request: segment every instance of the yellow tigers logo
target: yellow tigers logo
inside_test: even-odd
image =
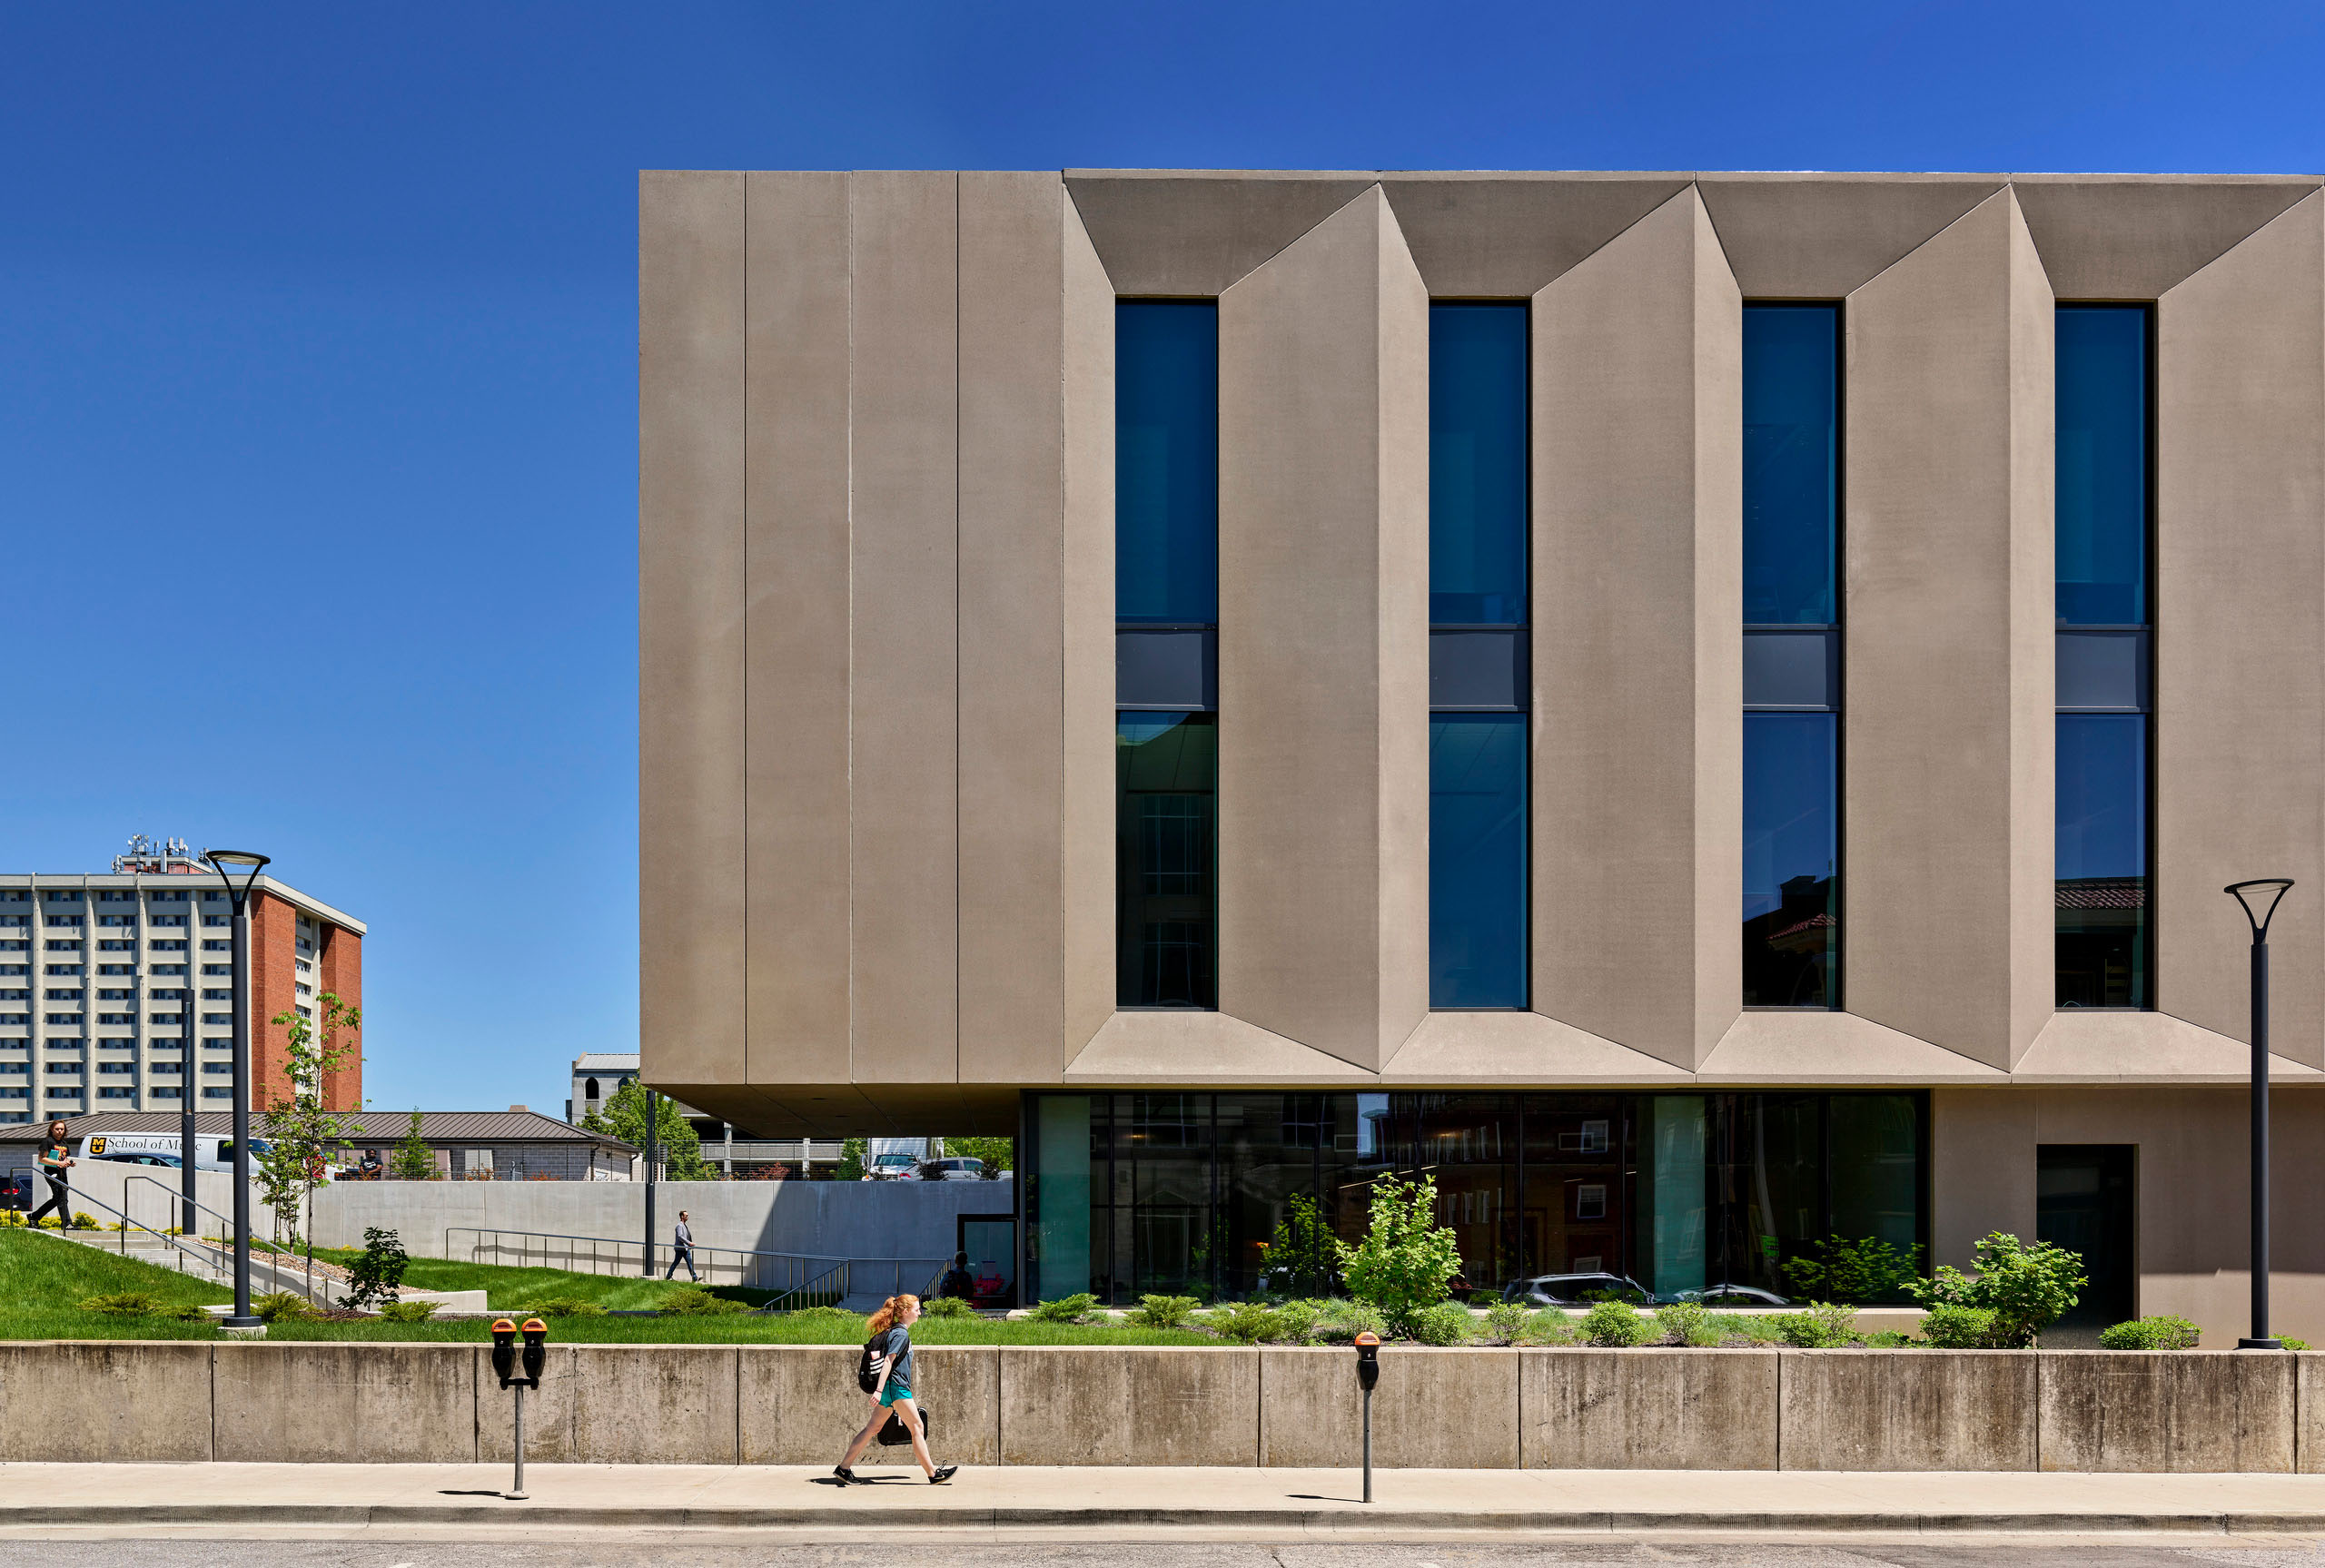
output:
[[[107,1140],[102,1137],[96,1137],[90,1140],[89,1149],[92,1155],[103,1155]]]

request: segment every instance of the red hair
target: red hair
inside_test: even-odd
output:
[[[873,1315],[868,1325],[868,1333],[875,1336],[885,1333],[893,1326],[906,1307],[918,1307],[919,1300],[916,1296],[906,1294],[890,1297]]]

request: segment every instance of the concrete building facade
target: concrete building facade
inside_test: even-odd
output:
[[[2094,1312],[2182,1312],[2231,1336],[2243,1315],[2247,928],[2224,883],[2295,878],[2273,932],[2278,1181],[2301,1191],[2325,1149],[2325,199],[2316,177],[2009,174],[650,172],[640,179],[642,1056],[648,1081],[763,1137],[955,1129],[1021,1137],[1027,1291],[1260,1288],[1293,1196],[1349,1232],[1378,1172],[1432,1174],[1472,1284],[1599,1266],[1665,1290],[1734,1279],[1811,1294],[1824,1243],[1872,1237],[1954,1264],[1988,1230],[2058,1236],[2092,1257]],[[2325,1213],[2278,1204],[2279,1326],[2325,1336]],[[1509,569],[1467,535],[1494,486]]]
[[[232,904],[218,876],[190,856],[140,838],[110,874],[0,874],[0,1124],[106,1112],[232,1109]],[[272,877],[258,878],[251,899],[252,1106],[260,1109],[288,1090],[287,1027],[269,1021],[293,1012],[319,1021],[323,993],[361,1009],[363,922]],[[352,1110],[362,1106],[361,1038],[343,1031],[333,1043],[348,1056],[323,1085],[328,1108]]]

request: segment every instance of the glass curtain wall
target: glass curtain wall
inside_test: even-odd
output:
[[[2057,648],[2056,889],[2056,1002],[2059,1007],[2153,1007],[2150,855],[2152,621],[2149,579],[2152,536],[2152,312],[2144,306],[2061,306],[2056,314],[2056,457],[2055,523]]]
[[[1838,868],[1840,717],[1838,548],[1840,513],[1840,308],[1836,305],[1760,304],[1744,308],[1742,345],[1744,693],[1742,981],[1746,1006],[1828,1009],[1838,1007],[1841,907]]]
[[[1529,707],[1529,307],[1522,303],[1435,303],[1430,309],[1430,595],[1431,636],[1430,1001],[1440,1008],[1523,1008],[1528,1005]]]
[[[1216,778],[1215,661],[1217,606],[1217,314],[1214,301],[1125,301],[1116,306],[1117,480],[1118,1006],[1215,1008],[1216,1002]]]
[[[1809,1273],[1828,1241],[1881,1240],[1908,1256],[1927,1246],[1927,1097],[1913,1093],[1523,1094],[1509,1092],[1290,1093],[1033,1095],[1027,1177],[1027,1299],[1052,1299],[1085,1289],[1122,1305],[1151,1292],[1212,1298],[1323,1292],[1330,1285],[1295,1270],[1306,1216],[1345,1242],[1365,1235],[1373,1180],[1383,1174],[1436,1182],[1439,1222],[1456,1232],[1465,1290],[1498,1290],[1515,1280],[1551,1273],[1613,1273],[1660,1296],[1739,1283],[1796,1297],[1831,1294]]]

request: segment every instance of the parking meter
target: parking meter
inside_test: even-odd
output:
[[[515,1325],[506,1317],[495,1320],[491,1326],[493,1344],[490,1361],[503,1390],[510,1387],[516,1372]]]
[[[1362,1501],[1368,1504],[1372,1501],[1372,1469],[1371,1397],[1380,1376],[1379,1354],[1380,1343],[1378,1336],[1370,1332],[1359,1333],[1353,1343],[1358,1356],[1357,1369],[1362,1405],[1362,1464],[1363,1473]]]
[[[526,1386],[538,1389],[546,1358],[545,1337],[547,1326],[538,1317],[530,1317],[522,1326],[521,1331],[524,1340],[520,1359]]]
[[[514,1390],[513,1436],[514,1474],[512,1489],[503,1495],[510,1500],[525,1500],[524,1477],[524,1397],[527,1388],[539,1388],[546,1360],[546,1326],[538,1316],[527,1318],[520,1328],[506,1317],[492,1323],[492,1366],[502,1387]],[[521,1332],[524,1342],[520,1351],[515,1341]]]

